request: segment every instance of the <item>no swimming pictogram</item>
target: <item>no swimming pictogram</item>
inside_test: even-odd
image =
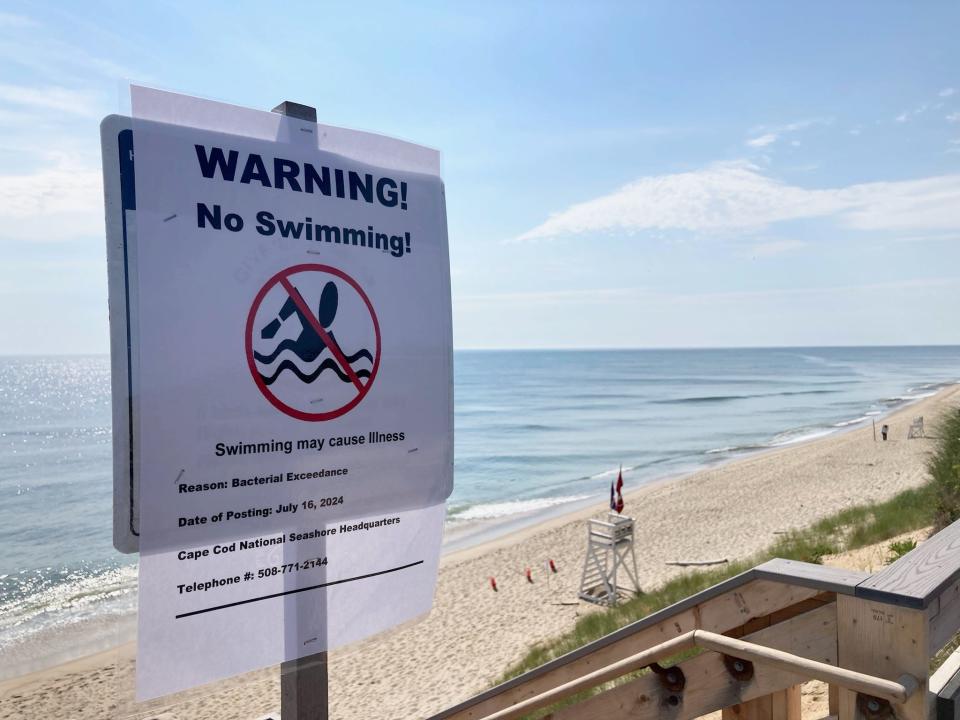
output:
[[[376,377],[380,359],[381,340],[377,316],[367,295],[355,280],[339,269],[322,264],[301,264],[280,271],[267,281],[255,297],[247,318],[245,340],[247,362],[256,385],[271,404],[286,414],[304,421],[328,421],[347,413],[365,397]]]

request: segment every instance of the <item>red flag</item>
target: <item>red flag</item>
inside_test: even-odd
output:
[[[624,507],[624,501],[622,495],[623,480],[622,477],[622,467],[621,465],[616,484],[616,498],[615,509],[618,514],[621,513]]]

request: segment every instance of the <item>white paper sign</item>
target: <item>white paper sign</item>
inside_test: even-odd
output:
[[[209,550],[210,555],[184,560],[174,551],[141,552],[137,677],[137,699],[148,699],[359,640],[429,612],[432,605],[446,505],[429,508],[320,526],[321,537],[316,527],[193,548],[189,552]]]
[[[140,618],[137,697],[151,697],[358,639],[426,612],[430,607],[443,524],[443,503],[452,488],[452,352],[448,255],[443,185],[437,173],[428,171],[435,152],[363,133],[332,132],[329,152],[323,126],[136,87],[132,89],[137,213],[135,280],[138,308],[131,334],[137,341],[139,403],[134,438],[140,507]]]

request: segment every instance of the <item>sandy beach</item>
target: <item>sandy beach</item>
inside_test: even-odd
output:
[[[585,518],[605,513],[605,507],[594,506],[544,522],[483,544],[447,555],[442,562],[433,612],[421,621],[330,654],[331,717],[347,719],[424,717],[487,687],[532,644],[565,631],[581,616],[597,609],[576,599],[585,548]],[[849,506],[888,497],[925,480],[925,461],[934,443],[929,439],[907,440],[907,430],[914,416],[924,415],[929,435],[935,434],[935,419],[947,408],[960,406],[960,386],[953,386],[887,416],[892,439],[875,443],[870,425],[798,445],[759,454],[628,492],[624,514],[636,518],[636,553],[641,583],[652,588],[684,569],[666,565],[666,560],[745,559],[771,544],[779,532],[808,526],[819,518]],[[133,709],[129,704],[133,689],[133,648],[130,644],[84,659],[0,683],[0,720],[55,717],[80,720],[118,717],[227,720],[252,720],[275,710],[279,703],[279,669],[258,671],[165,701]],[[551,575],[544,566],[552,558],[559,572]],[[495,576],[500,592],[491,591],[489,577]],[[523,577],[527,567],[532,570],[533,585]]]

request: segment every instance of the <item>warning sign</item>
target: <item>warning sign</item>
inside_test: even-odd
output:
[[[118,446],[115,467],[130,469],[124,512],[138,518],[139,578],[138,697],[146,698],[352,642],[430,611],[445,514],[453,479],[452,332],[444,185],[436,151],[392,139],[143,88],[133,89],[132,144],[125,156],[130,231],[111,250],[112,272],[124,274],[110,285],[116,353],[131,382],[114,382],[116,405],[130,421],[130,443]]]
[[[380,361],[381,337],[376,313],[368,297],[354,280],[338,269],[321,264],[303,264],[280,271],[266,283],[254,299],[246,324],[246,355],[253,379],[268,401],[281,411],[300,420],[323,421],[338,417],[351,410],[366,396],[376,376]]]

